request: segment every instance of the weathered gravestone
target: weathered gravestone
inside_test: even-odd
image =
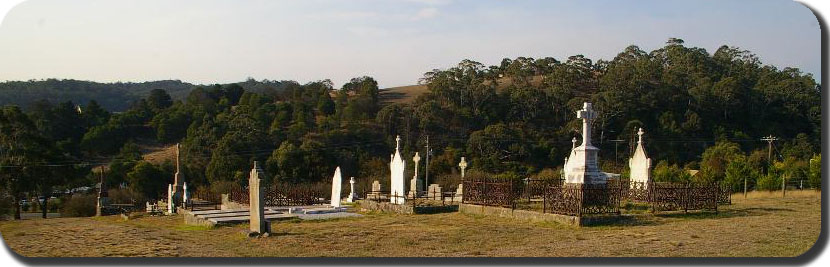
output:
[[[371,192],[367,194],[367,198],[370,199],[375,199],[379,198],[382,190],[382,186],[379,181],[375,180],[374,182],[373,180]]]
[[[175,193],[172,184],[168,184],[168,190],[167,209],[167,213],[170,214],[175,214],[176,210],[175,209],[176,207],[174,203],[174,198]]]
[[[390,202],[396,204],[405,204],[405,180],[404,176],[405,166],[405,162],[400,154],[400,138],[398,135],[396,138],[396,147],[394,155],[390,155],[391,160],[390,163],[390,178],[391,180],[390,185],[391,189],[390,196]]]
[[[175,161],[176,165],[176,171],[174,175],[174,181],[172,189],[173,195],[174,205],[180,201],[183,203],[187,202],[183,200],[184,196],[184,190],[185,178],[180,168],[180,144],[176,143],[176,157]]]
[[[249,176],[249,199],[250,221],[250,233],[264,234],[269,232],[270,225],[268,223],[265,219],[264,202],[264,192],[261,185],[264,174],[262,170],[258,165],[258,162],[255,161]]]
[[[332,181],[332,191],[330,205],[333,207],[340,207],[341,205],[341,196],[342,178],[341,174],[340,167],[338,166],[335,171]]]

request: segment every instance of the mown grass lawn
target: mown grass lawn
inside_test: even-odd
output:
[[[274,223],[272,236],[265,238],[248,238],[245,233],[248,225],[208,228],[185,225],[181,217],[145,217],[124,221],[118,216],[95,218],[58,218],[0,222],[0,232],[7,245],[14,251],[24,256],[37,257],[93,257],[106,256],[147,257],[230,257],[307,256],[462,257],[472,256],[585,257],[645,256],[652,257],[678,256],[697,257],[730,256],[753,257],[792,257],[804,253],[816,242],[820,232],[820,194],[812,191],[795,191],[782,198],[779,193],[753,193],[746,199],[737,193],[733,198],[733,205],[721,206],[719,213],[701,213],[654,215],[648,213],[631,216],[617,224],[577,228],[551,223],[534,223],[500,218],[451,213],[419,215],[367,214],[363,217],[316,221],[290,221]]]

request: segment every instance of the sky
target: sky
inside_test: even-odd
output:
[[[550,56],[562,60],[579,53],[593,59],[611,59],[629,45],[637,45],[646,52],[662,47],[670,37],[684,39],[686,46],[703,48],[712,54],[722,45],[734,46],[756,53],[763,63],[780,67],[795,67],[820,79],[821,65],[821,46],[819,22],[806,6],[787,0],[763,1],[710,1],[594,0],[590,1],[520,0],[509,1],[415,0],[382,1],[376,0],[327,1],[183,0],[176,1],[156,0],[124,1],[102,0],[29,0],[14,7],[0,23],[0,81],[58,78],[111,82],[135,82],[172,79],[201,84],[240,82],[248,78],[305,82],[331,78],[337,88],[352,77],[373,76],[383,88],[415,84],[428,70],[449,68],[466,58],[488,65],[498,65],[502,58],[524,56],[537,58]]]

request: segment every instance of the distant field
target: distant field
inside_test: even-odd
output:
[[[407,103],[411,102],[419,96],[429,91],[426,85],[410,85],[408,86],[392,87],[379,90],[379,98],[382,105],[398,103]],[[501,90],[506,88],[513,83],[513,79],[509,77],[500,78],[498,82],[497,90]],[[530,83],[534,86],[538,86],[543,82],[544,78],[543,76],[535,76],[530,79]]]
[[[619,224],[578,228],[548,223],[532,223],[493,217],[474,216],[456,213],[421,215],[368,214],[364,217],[311,222],[280,222],[274,224],[274,235],[266,238],[249,238],[245,236],[246,225],[209,229],[185,225],[181,217],[145,217],[123,222],[116,216],[97,218],[63,218],[0,222],[0,232],[11,249],[22,255],[35,257],[50,256],[133,256],[148,257],[191,256],[209,257],[262,256],[369,256],[421,257],[468,256],[592,257],[639,256],[655,257],[674,256],[703,257],[735,256],[742,257],[789,257],[801,255],[816,242],[820,231],[820,194],[812,191],[795,192],[782,199],[779,193],[754,193],[747,199],[736,193],[733,206],[722,206],[719,214],[636,215]]]

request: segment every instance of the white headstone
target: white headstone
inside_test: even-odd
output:
[[[390,202],[397,204],[404,204],[406,195],[405,190],[405,180],[404,176],[405,166],[405,162],[400,154],[400,138],[398,135],[396,138],[396,146],[395,153],[391,155],[390,170],[390,178],[391,180],[390,185],[391,189],[390,196]]]
[[[183,204],[187,207],[189,206],[189,194],[190,196],[186,182],[182,185],[183,191],[182,196],[183,200]]]
[[[629,162],[630,172],[630,186],[633,187],[638,184],[642,184],[644,188],[647,188],[648,184],[651,180],[650,170],[651,168],[651,159],[648,157],[643,145],[642,137],[644,133],[643,129],[641,127],[638,132],[638,140],[636,149],[634,155],[630,158]]]
[[[330,205],[333,207],[340,207],[341,205],[341,196],[342,178],[341,173],[339,165],[335,170],[334,175],[332,181],[332,189],[331,200]]]
[[[576,144],[578,141],[576,137],[573,137],[572,142],[572,149],[568,157],[565,158],[565,162],[564,167],[562,171],[563,173],[563,177],[567,178],[569,173],[570,173],[571,166],[569,163],[569,159],[574,157],[576,150],[577,145]]]
[[[579,146],[573,149],[571,156],[567,160],[566,183],[589,184],[606,184],[607,176],[599,170],[598,163],[598,153],[599,149],[591,145],[591,121],[597,117],[596,113],[592,108],[591,103],[585,102],[582,110],[577,112],[577,117],[583,120],[583,143]]]

